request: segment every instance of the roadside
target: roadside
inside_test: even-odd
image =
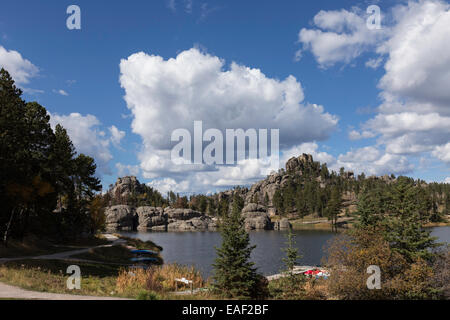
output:
[[[81,300],[101,300],[135,298],[121,295],[116,292],[116,281],[118,273],[125,267],[131,265],[129,258],[133,254],[129,251],[136,248],[151,248],[159,252],[162,248],[158,247],[154,243],[123,239],[111,234],[101,235],[108,243],[86,247],[72,246],[70,250],[66,250],[59,252],[49,253],[40,255],[0,258],[0,298],[21,299]],[[78,265],[82,273],[80,290],[68,290],[66,283],[68,275],[66,273],[68,266],[73,264]],[[163,263],[158,254],[159,262]],[[42,252],[41,248],[38,252]]]

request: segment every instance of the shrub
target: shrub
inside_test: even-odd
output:
[[[358,228],[342,236],[335,238],[330,244],[328,251],[328,259],[327,264],[330,269],[331,275],[328,282],[328,290],[335,298],[356,300],[357,299],[431,299],[436,297],[432,281],[434,274],[432,267],[423,259],[417,258],[412,262],[408,261],[399,253],[391,249],[388,242],[384,240],[381,232],[375,228]],[[367,289],[367,282],[368,276],[367,269],[371,265],[376,265],[380,267],[381,273],[381,289]]]
[[[132,296],[138,295],[143,291],[164,292],[176,291],[177,285],[180,290],[182,284],[176,283],[175,278],[185,278],[193,281],[193,288],[199,288],[204,287],[207,283],[202,277],[199,271],[193,267],[189,267],[176,264],[167,264],[169,265],[157,266],[153,266],[145,270],[139,269],[121,270],[117,279],[117,292]]]

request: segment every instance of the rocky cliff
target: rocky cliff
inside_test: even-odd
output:
[[[154,207],[146,206],[135,208],[128,205],[117,205],[105,208],[106,222],[106,227],[108,231],[120,230],[127,231],[138,230],[147,231],[145,230],[162,231],[185,231],[208,230],[214,230],[218,227],[216,219],[194,210],[188,209],[181,209]]]

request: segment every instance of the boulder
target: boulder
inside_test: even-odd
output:
[[[107,207],[105,210],[106,222],[106,226],[107,230],[133,230],[136,226],[137,223],[136,218],[135,210],[131,207],[127,205],[115,205],[117,206]]]
[[[282,218],[280,221],[280,229],[288,229],[292,226],[291,225],[288,219],[286,218]]]
[[[251,215],[247,215],[245,219],[245,229],[250,230],[269,230],[273,229],[273,227],[271,221],[269,217],[266,213],[257,213],[259,214],[252,213]]]
[[[162,208],[158,207],[143,206],[136,208],[136,212],[138,216],[138,229],[141,230],[153,229],[155,227],[163,226],[163,229],[165,229],[168,221],[167,215],[164,212]]]
[[[200,217],[204,215],[201,212],[195,211],[191,209],[169,208],[164,209],[164,214],[166,214],[168,218],[169,222],[177,220],[189,220],[196,217]]]
[[[218,224],[214,220],[207,216],[202,216],[200,217],[196,217],[189,220],[176,220],[168,224],[167,229],[169,231],[198,231],[211,230],[215,230]]]
[[[254,203],[249,203],[242,209],[242,213],[255,212],[266,212],[266,208],[264,206]]]

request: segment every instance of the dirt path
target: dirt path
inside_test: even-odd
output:
[[[121,244],[126,243],[126,241],[118,238],[112,235],[105,235],[106,238],[112,242],[107,244],[89,247],[75,250],[60,252],[52,254],[35,256],[29,256],[10,258],[0,258],[0,264],[11,261],[30,259],[39,260],[72,260],[83,261],[83,259],[79,259],[69,258],[69,257],[87,252],[92,249],[98,248],[109,247],[115,246]],[[94,263],[97,261],[88,261]],[[96,263],[102,263],[101,261]]]
[[[85,296],[80,295],[60,294],[43,292],[39,292],[27,290],[17,287],[5,284],[0,282],[0,298],[19,299],[28,299],[51,300],[128,300],[128,299],[109,297]],[[27,259],[50,260],[75,260],[79,261],[84,259],[71,259],[70,256],[87,252],[92,249],[106,247],[110,247],[127,242],[112,235],[104,235],[108,240],[113,241],[109,244],[101,245],[92,247],[74,250],[62,252],[46,255],[11,258],[0,258],[0,264],[11,261]],[[88,261],[95,263],[101,263],[97,261]]]
[[[5,284],[0,282],[0,298],[15,299],[24,299],[28,300],[32,299],[45,300],[128,300],[128,299],[109,297],[85,296],[79,295],[61,294],[42,292],[31,291],[23,289],[13,286]]]

